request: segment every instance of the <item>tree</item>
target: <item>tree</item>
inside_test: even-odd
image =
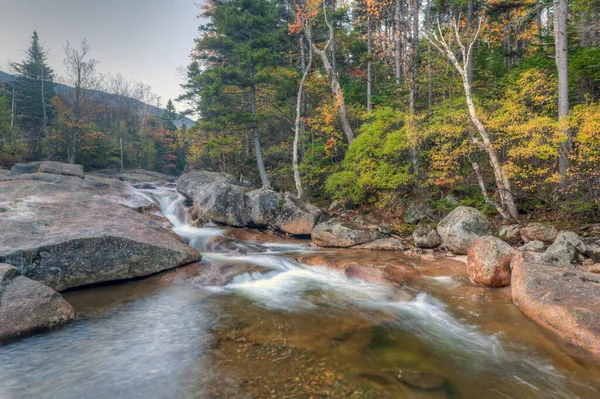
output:
[[[482,192],[487,203],[495,207],[504,218],[518,220],[518,213],[515,203],[510,181],[506,176],[491,138],[476,111],[473,99],[473,88],[469,77],[468,66],[473,55],[474,46],[480,33],[484,17],[480,16],[477,29],[465,44],[460,31],[460,15],[452,20],[452,26],[449,39],[446,38],[438,21],[437,32],[427,32],[426,38],[434,47],[450,61],[461,77],[469,116],[479,135],[479,139],[471,135],[471,140],[480,148],[486,152],[494,172],[498,194],[502,203],[497,204],[489,198],[478,165],[474,163],[473,168],[478,178]],[[461,62],[453,51],[450,41],[452,37],[460,50]]]
[[[567,172],[569,165],[569,154],[571,150],[572,134],[568,127],[569,104],[568,65],[568,42],[567,34],[568,12],[568,4],[567,0],[554,0],[554,28],[555,50],[555,56],[558,73],[558,118],[561,130],[564,134],[566,138],[561,144],[561,150],[559,154],[559,173],[561,177],[561,188],[567,188]]]
[[[69,112],[65,117],[69,123],[64,130],[70,132],[70,138],[71,144],[68,152],[69,163],[76,163],[78,144],[78,139],[81,135],[88,124],[96,107],[93,101],[93,94],[92,90],[99,88],[101,78],[96,69],[98,61],[94,59],[87,59],[90,49],[85,38],[78,49],[73,48],[68,41],[64,48],[65,56],[63,63],[65,68],[66,78],[65,83],[75,89],[63,97],[65,108]]]
[[[179,118],[173,103],[170,98],[167,103],[166,108],[161,117],[165,129],[171,132],[175,132],[177,129],[175,123]]]
[[[55,96],[53,81],[53,70],[47,65],[47,54],[39,42],[38,33],[34,31],[29,48],[26,53],[26,59],[21,63],[12,64],[17,75],[15,94],[18,105],[17,120],[20,127],[26,131],[30,156],[39,160],[42,156],[42,140],[46,137],[48,124],[54,113],[49,104],[51,98]]]
[[[225,117],[227,122],[250,127],[253,137],[257,165],[263,188],[270,188],[270,184],[263,161],[260,136],[260,122],[258,118],[258,107],[257,86],[269,78],[269,68],[279,64],[281,55],[277,50],[279,44],[277,35],[285,29],[277,19],[278,3],[274,0],[213,0],[207,5],[205,17],[210,18],[210,23],[199,27],[203,35],[197,42],[197,62],[202,63],[206,66],[203,71],[192,66],[188,71],[198,72],[187,85],[200,93],[200,108],[204,125],[217,123],[221,130],[223,125],[216,121],[228,114],[233,117]]]

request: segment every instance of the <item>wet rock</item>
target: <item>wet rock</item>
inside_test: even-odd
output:
[[[398,289],[395,293],[391,300],[391,301],[396,302],[408,302],[413,300],[418,295],[418,291],[414,289],[409,287],[403,286]]]
[[[195,171],[183,174],[176,182],[177,190],[178,192],[190,200],[194,200],[196,195],[197,194],[201,194],[204,190],[203,186],[207,184],[218,182],[231,184],[232,185],[238,185],[238,182],[235,176],[229,174],[217,172],[201,171]]]
[[[582,239],[585,245],[585,255],[590,258],[595,262],[600,262],[600,237],[586,237]]]
[[[82,179],[85,177],[83,165],[68,164],[66,163],[50,161],[44,161],[39,165],[38,173],[46,173],[59,175],[72,176],[78,177]]]
[[[277,216],[280,209],[282,199],[281,194],[271,190],[262,189],[258,189],[245,194],[246,198],[245,197],[246,210],[252,224],[259,227],[265,227],[271,225]]]
[[[118,179],[129,182],[175,182],[176,178],[173,176],[171,176],[157,172],[140,169],[134,169],[121,172],[117,175]]]
[[[250,222],[250,218],[247,213],[245,201],[244,188],[242,187],[223,182],[214,182],[200,186],[202,190],[197,190],[194,197],[194,211],[200,219],[206,222],[210,221],[240,227],[247,226]]]
[[[54,175],[36,174],[18,176],[11,180],[0,181],[0,207],[4,210],[0,219],[0,261],[13,264],[24,276],[43,283],[58,291],[79,286],[143,276],[190,263],[200,258],[199,252],[183,243],[177,235],[149,218],[123,205],[135,206],[135,198],[129,198],[130,192],[117,189],[124,183],[97,178],[84,178]]]
[[[542,253],[545,251],[545,245],[543,242],[539,241],[531,241],[519,248],[519,251],[523,252],[527,252]]]
[[[12,176],[16,176],[24,174],[32,174],[37,173],[41,164],[41,162],[32,162],[28,163],[18,163],[14,165],[12,167],[10,175]]]
[[[0,343],[5,343],[13,339],[29,335],[59,326],[75,319],[75,312],[70,304],[62,298],[62,296],[47,286],[20,275],[19,271],[11,265],[0,264]]]
[[[441,238],[443,246],[457,254],[467,254],[473,242],[479,237],[492,234],[492,228],[486,217],[476,209],[462,206],[455,209],[438,224],[437,231]]]
[[[275,228],[285,233],[298,236],[306,235],[310,235],[317,224],[326,219],[325,213],[320,209],[313,205],[296,198],[292,193],[283,193],[280,204],[280,208],[273,224]]]
[[[435,374],[410,370],[395,370],[393,373],[396,379],[397,379],[408,386],[412,388],[424,390],[440,390],[445,388],[446,384],[446,380],[442,377]]]
[[[390,284],[401,285],[416,277],[419,273],[412,266],[404,264],[376,263],[370,265],[365,263],[350,263],[345,269],[345,275],[349,277],[372,283],[381,284]]]
[[[380,251],[394,251],[403,252],[407,249],[402,243],[400,239],[393,237],[389,237],[376,240],[372,242],[351,247],[351,249],[369,250]]]
[[[312,239],[315,244],[322,247],[330,247],[347,248],[375,241],[383,237],[383,235],[380,231],[355,222],[330,221],[317,225],[312,232]]]
[[[527,243],[531,241],[540,241],[549,244],[553,243],[559,233],[557,229],[553,226],[549,224],[536,222],[529,224],[524,228],[520,231],[522,239]]]
[[[595,356],[600,358],[600,341],[598,335],[600,328],[600,276],[589,273],[559,269],[540,262],[536,254],[524,252],[515,256],[512,265],[512,285],[511,289],[513,301],[521,310],[524,314],[543,327],[551,331],[571,344],[578,346],[588,351]]]
[[[414,201],[409,204],[403,214],[403,219],[404,223],[409,224],[414,224],[418,223],[427,218],[432,218],[433,213],[432,209],[426,200],[417,200],[419,201]]]
[[[224,286],[231,282],[235,277],[247,273],[260,273],[269,271],[270,269],[254,265],[244,264],[224,264],[201,262],[196,262],[189,265],[165,272],[153,278],[162,284],[187,285],[192,285],[202,287],[217,287]]]
[[[467,268],[470,277],[472,281],[479,285],[491,287],[501,287],[510,285],[511,279],[511,273],[510,264],[517,251],[500,239],[492,236],[484,236],[475,240],[468,253]]]
[[[424,248],[426,249],[435,248],[442,244],[442,240],[436,229],[433,227],[418,227],[413,234],[413,241],[415,246],[419,248]]]
[[[499,230],[498,234],[500,238],[511,243],[516,243],[521,241],[521,237],[520,232],[523,226],[519,224],[515,224],[511,225],[502,225]]]

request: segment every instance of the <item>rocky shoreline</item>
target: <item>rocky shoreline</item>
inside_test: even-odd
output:
[[[474,208],[459,206],[436,224],[427,209],[414,209],[406,215],[417,227],[410,238],[402,238],[391,233],[390,227],[364,215],[350,219],[338,213],[336,204],[327,212],[297,198],[292,194],[252,188],[225,173],[193,171],[176,180],[176,190],[187,199],[188,218],[199,226],[210,222],[233,227],[225,236],[216,238],[208,244],[212,252],[234,252],[240,250],[234,241],[253,235],[254,240],[279,240],[289,236],[311,237],[313,245],[326,248],[398,252],[410,256],[441,257],[467,255],[464,270],[474,284],[490,288],[510,286],[513,301],[529,318],[566,341],[600,358],[600,348],[595,338],[600,334],[600,238],[585,237],[541,223],[503,226],[496,236],[486,217]],[[202,256],[171,231],[169,222],[159,215],[153,202],[122,180],[138,183],[153,178],[169,185],[172,181],[152,172],[136,171],[112,175],[110,179],[85,174],[82,167],[53,162],[14,165],[12,172],[0,175],[0,228],[3,232],[0,241],[1,282],[0,291],[0,343],[69,322],[76,316],[57,291],[103,282],[131,279],[174,269],[157,277],[166,284],[222,285],[245,270],[216,268],[199,260]],[[420,275],[418,270],[401,262],[344,262],[328,256],[301,255],[296,258],[302,263],[342,269],[347,276],[371,282],[400,286]],[[28,323],[10,323],[24,316]],[[29,295],[37,301],[25,301]]]

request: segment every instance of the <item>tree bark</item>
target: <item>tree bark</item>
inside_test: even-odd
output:
[[[567,178],[569,163],[569,155],[571,148],[572,135],[568,127],[569,104],[568,97],[568,44],[567,39],[568,5],[567,0],[554,0],[554,26],[555,48],[555,55],[558,74],[558,118],[560,131],[565,134],[566,140],[560,144],[559,159],[559,173],[561,177],[560,189],[565,189],[568,183]]]
[[[372,19],[370,14],[367,19],[367,30],[368,52],[367,75],[367,112],[372,112],[372,95],[373,91],[372,82],[372,77],[373,61],[372,63],[373,55],[373,49],[372,26]]]
[[[402,63],[403,57],[402,51],[403,45],[402,22],[402,0],[396,0],[395,7],[395,28],[396,32],[395,49],[395,71],[396,85],[401,85],[402,81],[403,67]]]
[[[303,76],[300,83],[297,96],[296,113],[294,142],[293,143],[293,165],[294,177],[298,198],[302,198],[304,194],[299,170],[298,149],[299,140],[301,128],[301,112],[304,86],[311,68],[313,59],[312,51],[309,48],[309,59],[303,70]],[[305,46],[301,37],[300,42],[302,48]],[[302,51],[302,56],[304,56],[304,51]],[[305,64],[304,59],[302,64]]]
[[[255,153],[256,151],[257,164],[263,188],[266,189],[270,189],[270,185],[269,181],[264,164],[261,147],[259,134],[258,127],[257,114],[256,93],[256,89],[254,84],[250,84],[250,99],[251,103],[252,123],[254,141]]]

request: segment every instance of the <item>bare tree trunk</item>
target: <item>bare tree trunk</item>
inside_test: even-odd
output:
[[[536,21],[537,33],[539,42],[540,50],[543,48],[542,45],[542,19],[541,14],[542,16],[541,0],[536,0]]]
[[[473,27],[474,11],[474,0],[469,0],[468,3],[467,24],[467,28],[470,32],[471,31]],[[467,71],[469,79],[469,82],[472,86],[473,82],[473,57],[471,57],[468,61],[467,67]]]
[[[431,110],[433,105],[433,94],[432,79],[433,79],[432,75],[431,54],[431,44],[427,41],[427,58],[428,90],[428,109]],[[427,0],[425,22],[425,30],[428,31],[431,25],[431,0]]]
[[[419,0],[412,0],[411,5],[411,31],[410,52],[409,69],[410,67],[409,86],[410,95],[409,102],[409,106],[411,113],[415,114],[417,95],[417,69],[418,47],[419,25]]]
[[[555,44],[556,62],[558,73],[558,119],[561,132],[566,135],[566,140],[561,143],[561,147],[559,153],[559,173],[561,177],[561,181],[560,188],[564,190],[567,186],[567,176],[569,164],[569,155],[571,148],[572,135],[568,127],[569,104],[568,99],[568,42],[567,34],[568,12],[568,5],[567,0],[554,0],[554,28]]]
[[[402,21],[402,0],[396,0],[395,7],[395,15],[394,19],[396,35],[395,46],[395,71],[396,85],[400,85],[402,82],[403,67],[402,63],[403,57],[402,50],[403,44]]]
[[[250,84],[250,95],[252,119],[254,142],[255,151],[257,160],[257,164],[263,188],[266,189],[270,189],[270,185],[269,181],[264,164],[261,147],[259,134],[258,127],[257,114],[256,93],[256,89],[254,84]]]
[[[373,54],[373,49],[372,26],[372,19],[369,14],[367,21],[367,30],[368,52],[367,77],[367,112],[372,112],[372,95],[373,91],[372,84],[372,78],[373,60],[372,62]]]
[[[438,23],[438,34],[429,32],[426,37],[429,42],[441,53],[445,55],[451,62],[461,77],[463,84],[469,116],[479,135],[480,139],[471,136],[472,141],[487,153],[491,165],[495,176],[495,180],[503,211],[503,217],[510,217],[511,219],[518,220],[518,212],[514,200],[514,196],[511,187],[510,181],[505,175],[496,150],[490,137],[485,127],[478,116],[473,101],[472,86],[469,82],[469,78],[467,69],[468,61],[472,56],[473,50],[481,29],[482,21],[480,18],[477,30],[468,43],[464,44],[460,36],[460,21],[456,19],[452,21],[452,26],[456,43],[460,49],[462,57],[462,66],[454,53],[451,46],[445,38]]]
[[[331,21],[329,25],[331,42],[331,58],[332,62],[331,62],[334,73],[337,74],[337,62],[336,57],[337,45],[335,35],[335,21]],[[335,7],[335,0],[331,0],[331,6],[333,10]]]
[[[296,109],[295,132],[293,146],[293,164],[294,178],[296,186],[298,198],[302,198],[304,195],[299,169],[298,150],[299,139],[301,128],[301,112],[304,86],[311,68],[313,59],[312,51],[309,50],[309,57],[308,64],[305,65],[302,78],[298,89]],[[300,42],[302,48],[305,46],[301,37]],[[304,56],[304,51],[302,51],[302,56]],[[303,65],[305,62],[303,59]]]
[[[124,169],[124,160],[123,143],[121,136],[119,139],[120,149],[120,170],[123,171]]]

